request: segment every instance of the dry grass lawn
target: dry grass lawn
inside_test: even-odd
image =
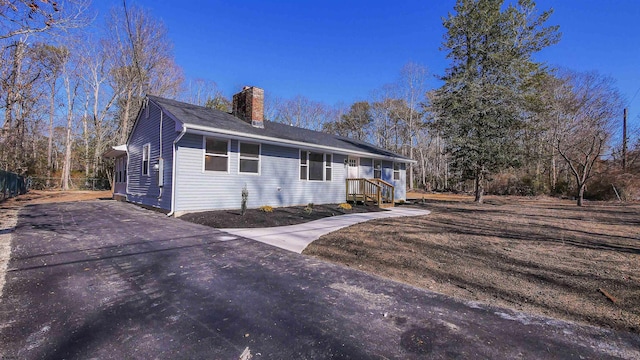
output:
[[[326,235],[310,245],[304,253],[459,298],[611,328],[640,332],[640,204],[590,203],[582,208],[575,207],[574,202],[551,199],[531,199],[512,197],[489,197],[484,205],[473,204],[470,197],[455,195],[426,196],[422,205],[422,194],[418,194],[419,206],[431,210],[433,214],[424,217],[383,219],[357,225]],[[605,296],[601,290],[610,295],[613,300]]]

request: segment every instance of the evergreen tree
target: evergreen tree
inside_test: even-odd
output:
[[[436,91],[432,104],[437,129],[446,141],[453,160],[453,165],[465,179],[474,179],[476,186],[475,201],[482,203],[485,179],[493,173],[510,166],[518,166],[518,150],[516,140],[520,134],[523,124],[525,98],[531,87],[531,79],[545,69],[531,59],[532,54],[559,41],[558,26],[543,26],[553,11],[551,10],[536,15],[534,1],[522,0],[503,9],[504,0],[458,0],[454,8],[455,13],[442,20],[446,31],[442,49],[448,52],[447,56],[452,62],[442,79],[445,84]]]

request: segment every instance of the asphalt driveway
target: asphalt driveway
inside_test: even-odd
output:
[[[150,359],[237,359],[250,353],[253,359],[278,359],[459,358],[526,359],[640,358],[640,336],[573,324],[477,304],[461,302],[430,292],[375,277],[356,270],[331,264],[126,204],[112,201],[95,201],[36,205],[22,209],[12,242],[12,255],[0,308],[0,358],[14,359]]]

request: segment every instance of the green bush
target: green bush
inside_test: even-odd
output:
[[[241,197],[242,197],[241,204],[241,215],[243,216],[246,214],[248,198],[249,194],[247,187],[245,185],[242,190]]]

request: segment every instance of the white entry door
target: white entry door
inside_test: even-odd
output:
[[[350,178],[358,178],[359,174],[359,158],[355,157],[348,157],[348,172],[347,177]]]

